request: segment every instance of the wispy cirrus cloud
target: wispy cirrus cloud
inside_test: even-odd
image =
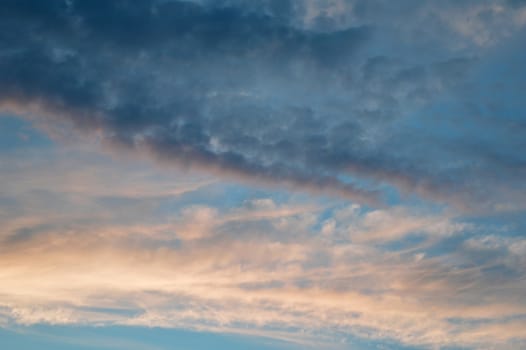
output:
[[[27,174],[42,173],[42,165],[27,159],[22,161],[11,180],[18,203],[2,202],[3,213],[13,205],[23,206],[26,210],[10,217],[4,216],[0,242],[0,297],[3,315],[11,322],[29,325],[42,323],[59,324],[155,326],[264,335],[311,345],[337,346],[338,340],[354,336],[378,339],[392,339],[406,345],[425,346],[511,347],[524,341],[522,331],[526,306],[521,297],[525,241],[519,237],[483,234],[488,227],[464,221],[449,214],[408,207],[372,209],[355,204],[325,203],[315,199],[305,200],[239,197],[233,205],[210,204],[212,191],[221,191],[222,184],[199,186],[176,193],[164,193],[164,184],[157,182],[156,168],[149,168],[150,176],[128,171],[129,163],[112,161],[99,155],[96,162],[86,163],[93,172],[120,170],[123,183],[134,178],[131,196],[121,191],[111,192],[112,177],[105,177],[112,199],[97,191],[86,190],[82,201],[68,200],[68,195],[76,192],[75,180],[96,190],[102,184],[89,182],[75,175],[80,170],[74,166],[81,158],[60,153],[56,173],[74,180],[49,186],[45,176],[23,195]],[[34,197],[47,188],[46,212]],[[153,198],[150,190],[138,194],[136,190],[157,185],[161,195]],[[175,188],[186,186],[186,180],[179,175],[172,179]],[[210,195],[200,198],[202,190]]]
[[[99,227],[83,232],[81,228],[43,232],[31,238],[3,244],[2,259],[2,298],[6,314],[12,319],[25,324],[45,322],[55,324],[118,324],[209,329],[216,327],[233,332],[239,327],[263,331],[272,336],[273,329],[288,333],[293,340],[301,329],[312,335],[319,331],[330,339],[351,335],[389,337],[406,344],[432,346],[457,345],[479,347],[503,346],[513,339],[523,339],[518,325],[523,325],[526,306],[516,292],[524,288],[518,277],[524,271],[521,259],[523,240],[517,239],[490,251],[468,242],[465,249],[475,256],[485,257],[486,263],[476,265],[464,264],[461,254],[450,253],[428,258],[415,253],[391,252],[372,246],[350,243],[336,245],[304,232],[294,232],[305,237],[284,236],[284,221],[302,222],[308,230],[314,223],[310,217],[283,216],[272,220],[227,222],[217,227],[210,223],[207,234],[190,236],[175,223],[163,229],[171,235],[151,236],[156,227],[144,227],[148,234],[142,235],[139,227]],[[32,259],[22,259],[29,254]]]

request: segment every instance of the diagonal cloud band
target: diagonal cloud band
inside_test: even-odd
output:
[[[105,142],[122,149],[143,150],[164,161],[181,163],[251,180],[285,184],[342,195],[369,204],[378,203],[378,183],[386,183],[404,191],[460,203],[489,201],[496,194],[481,195],[494,179],[491,171],[497,171],[504,180],[492,189],[510,192],[509,184],[518,185],[517,174],[524,172],[524,160],[518,155],[502,161],[484,151],[472,151],[479,140],[455,140],[453,150],[448,140],[435,132],[437,121],[413,116],[447,91],[458,87],[474,64],[475,49],[460,51],[444,46],[437,58],[412,58],[404,51],[401,33],[389,34],[387,40],[401,40],[398,55],[389,54],[389,45],[374,34],[386,29],[374,21],[356,21],[357,25],[335,26],[326,17],[323,25],[301,24],[298,13],[305,13],[310,2],[301,5],[286,1],[276,10],[276,3],[264,1],[245,6],[235,1],[213,2],[156,1],[113,1],[53,0],[43,4],[28,0],[2,2],[0,45],[0,104],[4,110],[57,117],[70,121],[82,131],[97,132]],[[365,5],[357,1],[355,14],[365,16],[369,13]],[[513,189],[519,203],[523,201],[523,185]],[[425,123],[424,132],[418,132],[418,122]]]

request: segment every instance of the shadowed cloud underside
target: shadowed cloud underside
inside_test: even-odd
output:
[[[0,309],[0,327],[19,334],[76,326],[101,327],[100,333],[152,327],[248,336],[264,348],[425,348],[520,349],[526,347],[526,237],[526,101],[525,3],[520,1],[465,1],[259,0],[255,1],[101,0],[5,0],[0,3]],[[134,340],[118,345],[100,342],[93,349],[120,348],[166,349],[169,345]],[[86,345],[85,339],[59,340]],[[279,343],[266,344],[262,339],[280,339]]]

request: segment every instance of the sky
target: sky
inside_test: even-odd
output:
[[[0,346],[7,349],[108,350],[186,350],[223,349],[292,350],[526,349],[526,53],[526,1],[518,0],[138,0],[1,0],[0,5]]]

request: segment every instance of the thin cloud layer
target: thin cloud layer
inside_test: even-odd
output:
[[[246,2],[124,1],[52,1],[45,4],[28,1],[3,1],[0,69],[1,105],[20,114],[46,115],[71,121],[80,130],[95,134],[118,149],[146,152],[163,161],[200,168],[212,173],[271,184],[282,184],[340,195],[366,203],[378,203],[378,185],[386,183],[405,193],[414,193],[465,207],[514,208],[524,200],[524,187],[519,179],[524,173],[524,160],[514,149],[498,152],[504,145],[473,132],[458,138],[433,105],[436,101],[462,106],[477,103],[471,83],[487,86],[479,75],[469,76],[500,39],[514,38],[524,22],[516,5],[466,2],[464,11],[475,19],[496,28],[507,20],[506,31],[495,39],[479,31],[477,22],[466,28],[453,15],[458,9],[447,2],[441,7],[424,1],[405,14],[388,5],[335,1],[324,5],[319,2]],[[475,118],[483,133],[503,127],[501,122],[478,123],[479,117],[463,107],[452,112]],[[416,24],[410,21],[411,16],[428,21],[429,31],[416,38]],[[507,138],[522,145],[517,130],[504,129]],[[504,98],[494,102],[496,115],[506,108]],[[513,117],[516,123],[523,125],[523,115]],[[415,4],[408,0],[402,7],[409,9]]]
[[[352,336],[373,339],[389,339],[407,345],[430,348],[452,346],[479,348],[519,348],[526,342],[522,330],[525,325],[526,305],[523,300],[526,240],[510,233],[511,228],[478,224],[446,213],[402,206],[380,209],[372,209],[344,202],[323,203],[313,198],[277,200],[267,197],[240,196],[234,203],[211,205],[215,198],[226,198],[225,184],[191,184],[179,174],[172,181],[172,187],[185,190],[165,192],[166,183],[158,181],[168,176],[149,167],[146,176],[140,176],[144,163],[133,169],[129,163],[75,153],[49,150],[47,172],[55,171],[64,182],[47,175],[28,185],[29,174],[46,174],[45,165],[34,162],[30,157],[20,158],[15,176],[9,178],[13,188],[1,192],[2,228],[0,236],[0,312],[7,324],[124,325],[177,328],[269,336],[309,346],[338,348],[340,341],[353,343]],[[133,180],[127,194],[122,186],[103,194],[99,188],[112,188],[116,176],[105,176],[92,183],[79,175],[78,163],[96,172],[119,173],[119,181],[125,184]],[[9,174],[13,169],[0,168],[0,175]],[[76,183],[84,185],[79,193]]]
[[[2,241],[2,302],[4,315],[19,323],[84,324],[110,325],[115,324],[172,327],[235,332],[243,329],[257,331],[270,336],[275,332],[287,334],[289,338],[305,341],[319,333],[330,343],[349,335],[390,338],[408,345],[432,347],[438,346],[503,347],[524,341],[522,330],[526,306],[520,292],[524,290],[524,239],[515,239],[492,242],[493,238],[471,239],[458,246],[459,251],[428,257],[423,252],[431,251],[434,245],[411,251],[386,251],[378,246],[353,243],[354,227],[349,223],[346,243],[335,244],[330,235],[319,237],[312,232],[319,214],[270,215],[269,211],[249,210],[257,219],[233,219],[228,211],[219,219],[213,215],[202,215],[202,207],[199,226],[187,227],[184,215],[170,224],[143,227],[102,225],[87,227],[78,224],[72,227],[51,226],[49,230],[41,223],[37,234],[25,238],[21,228]],[[435,233],[409,229],[405,233],[434,237]],[[458,228],[444,220],[442,225],[449,225],[452,233],[459,234]],[[381,225],[369,229],[382,231]],[[29,254],[31,259],[22,259]]]

